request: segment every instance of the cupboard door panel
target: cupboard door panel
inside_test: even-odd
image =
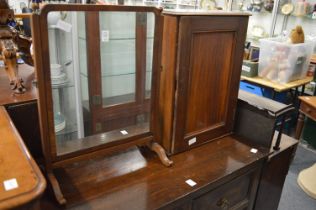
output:
[[[228,91],[231,65],[231,60],[229,59],[232,55],[233,50],[234,32],[202,32],[200,33],[194,33],[192,37],[191,63],[190,70],[189,83],[186,114],[187,116],[185,134],[187,136],[191,136],[206,129],[218,128],[225,125],[225,121],[227,113],[227,100],[229,93]],[[214,57],[217,53],[219,55],[214,58]]]
[[[226,135],[232,132],[236,107],[244,44],[247,25],[248,17],[216,16],[185,16],[180,18],[179,22],[177,74],[175,110],[175,133],[173,137],[172,153],[177,153],[219,137]]]

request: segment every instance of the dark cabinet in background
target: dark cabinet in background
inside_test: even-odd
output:
[[[164,12],[164,24],[162,62],[162,68],[160,86],[160,126],[161,136],[159,137],[168,153],[172,154],[184,151],[194,146],[202,144],[213,139],[221,137],[232,133],[234,118],[236,107],[243,50],[243,45],[246,35],[248,19],[248,15],[243,13],[229,13],[225,12],[208,14],[198,13]]]

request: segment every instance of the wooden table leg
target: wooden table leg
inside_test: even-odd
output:
[[[302,112],[300,112],[297,122],[295,137],[297,140],[300,140],[300,138],[303,126],[304,126],[304,122],[305,116]]]

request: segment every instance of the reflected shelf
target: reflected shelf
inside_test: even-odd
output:
[[[102,74],[102,78],[110,77],[125,76],[132,75],[136,75],[136,72],[125,72],[127,73],[115,74]],[[87,78],[88,77],[87,73],[80,72],[80,75]],[[150,74],[152,73],[151,69],[150,71],[146,71],[146,75]]]
[[[304,15],[300,16],[302,15],[289,14],[291,15],[287,15],[294,18],[300,18],[309,20],[314,21],[316,21],[316,18],[313,18],[312,14],[308,14]],[[288,16],[282,13],[278,12],[278,15]]]
[[[109,43],[111,41],[125,41],[132,40],[136,40],[136,38],[134,37],[130,37],[126,38],[110,38],[109,41],[101,42],[104,43]],[[84,37],[80,37],[79,35],[79,39],[85,41],[86,41],[86,38]],[[153,37],[147,37],[147,40],[153,39]]]
[[[66,127],[62,130],[61,131],[54,133],[58,136],[66,135],[77,132],[78,131],[77,128],[77,124],[73,122],[69,121],[66,121]]]
[[[53,90],[54,89],[67,88],[74,87],[74,84],[70,82],[67,80],[66,82],[57,84],[51,84]]]
[[[104,107],[107,107],[122,104],[124,103],[135,102],[136,93],[131,93],[129,94],[120,95],[116,96],[104,97],[103,99],[103,103],[102,103]]]
[[[252,15],[271,15],[272,18],[272,12],[267,12],[269,11],[262,10],[258,12],[254,11],[242,10],[242,12],[246,12],[251,14]]]

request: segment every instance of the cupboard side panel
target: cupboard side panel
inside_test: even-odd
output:
[[[159,128],[160,126],[159,138],[167,152],[170,153],[172,149],[172,140],[173,124],[174,108],[174,104],[176,77],[175,72],[177,57],[177,49],[178,27],[178,18],[170,16],[164,16],[163,40],[162,45],[162,63],[160,77],[159,109]]]

